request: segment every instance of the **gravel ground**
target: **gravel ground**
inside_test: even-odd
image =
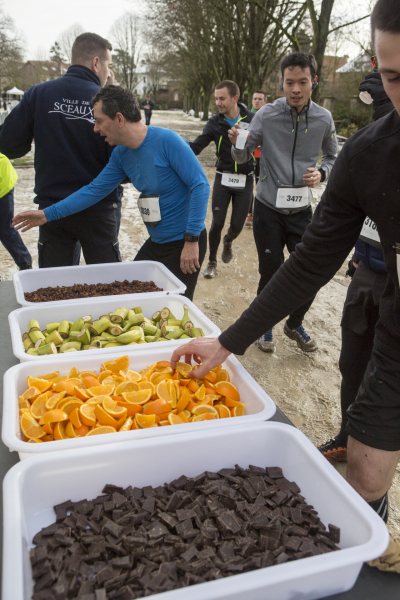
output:
[[[340,318],[349,280],[345,278],[345,265],[336,275],[318,294],[305,320],[305,329],[317,340],[319,348],[314,354],[305,354],[283,334],[283,323],[278,324],[274,331],[277,349],[275,353],[269,355],[261,352],[253,345],[239,360],[254,378],[299,429],[315,444],[323,443],[336,434],[339,428],[340,418],[339,396],[340,380],[338,361],[341,343],[340,334]],[[251,229],[246,228],[233,244],[234,258],[228,266],[219,261],[218,276],[213,280],[207,280],[200,276],[195,296],[195,304],[224,331],[250,304],[256,293],[258,280],[257,255]],[[148,235],[135,205],[139,193],[129,184],[124,190],[120,243],[122,261],[132,260]],[[155,112],[152,119],[152,125],[163,126],[174,130],[191,142],[205,126],[200,121],[177,112]],[[34,177],[34,168],[17,168],[19,177],[15,190],[15,213],[32,208]],[[400,536],[400,471],[398,467],[390,494],[391,514],[389,524],[390,531],[396,536]],[[211,145],[198,156],[212,187],[215,171],[215,147]],[[17,269],[8,253],[0,246],[1,280],[9,280]],[[32,230],[22,236],[32,255],[34,267],[37,267],[37,230]],[[314,207],[319,200],[324,188],[323,183],[314,192]],[[345,476],[345,464],[336,464],[340,473]],[[211,223],[211,211],[209,209],[206,222],[207,230]],[[25,164],[29,164],[29,155],[25,160]]]

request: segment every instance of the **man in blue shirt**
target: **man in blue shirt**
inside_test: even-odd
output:
[[[13,223],[24,231],[36,226],[77,213],[99,202],[127,176],[141,193],[138,202],[139,209],[150,236],[138,253],[134,260],[150,260],[162,262],[187,286],[186,297],[192,299],[200,268],[206,252],[207,238],[204,224],[210,188],[207,179],[201,166],[186,142],[176,133],[166,129],[146,126],[141,121],[140,109],[137,100],[130,90],[115,86],[107,86],[99,91],[92,100],[95,123],[94,131],[100,134],[111,145],[116,146],[107,165],[96,179],[65,199],[43,210],[27,211],[15,217]]]

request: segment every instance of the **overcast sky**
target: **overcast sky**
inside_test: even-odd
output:
[[[68,0],[58,3],[54,0],[0,0],[5,13],[12,17],[18,30],[23,33],[26,41],[25,59],[44,59],[44,54],[48,56],[50,48],[61,33],[75,23],[79,23],[85,31],[91,31],[108,38],[111,25],[126,12],[132,12],[145,18],[146,12],[146,0]],[[368,6],[372,0],[336,0],[334,13],[341,16],[347,20],[351,20],[362,15],[369,14]],[[344,43],[339,50],[340,54],[346,53],[353,57],[361,51],[357,45]],[[368,29],[369,19],[362,23],[363,28]],[[327,51],[333,51],[330,47]]]
[[[57,2],[53,0],[0,0],[5,13],[12,17],[17,28],[24,34],[26,42],[26,59],[35,59],[39,49],[48,52],[53,43],[62,32],[75,23],[81,24],[84,30],[94,32],[104,37],[108,36],[110,28],[115,21],[126,12],[143,13],[141,0],[68,0],[64,2]]]

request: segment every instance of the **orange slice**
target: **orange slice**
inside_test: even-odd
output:
[[[79,409],[80,407],[78,406],[69,413],[69,419],[72,424],[77,428],[81,427],[82,423],[80,417]]]
[[[169,426],[170,424],[168,420],[164,420],[159,422],[159,426]]]
[[[87,391],[78,386],[74,386],[74,393],[77,398],[83,401],[85,401],[90,398],[90,396],[87,392]]]
[[[60,407],[63,411],[69,415],[70,415],[72,411],[78,408],[83,404],[82,400],[75,398],[76,399],[67,400],[65,404],[64,403],[62,407]]]
[[[94,386],[88,389],[88,392],[91,397],[99,396],[100,395],[104,395],[108,396],[113,393],[115,386],[113,383],[112,385],[108,385]]]
[[[244,407],[244,404],[234,400],[228,397],[225,397],[225,405],[229,408],[233,408],[242,404],[243,404]]]
[[[83,379],[84,378],[90,376],[96,378],[97,378],[97,376],[95,372],[87,371],[82,371],[81,373],[80,371],[79,377],[82,381]]]
[[[66,427],[68,423],[62,422],[57,422],[54,428],[53,433],[54,439],[57,440],[69,439],[69,437],[66,432]]]
[[[217,373],[217,381],[220,382],[224,381],[226,382],[230,382],[230,377],[228,371],[224,370],[226,369],[221,368]]]
[[[178,413],[177,412],[177,416],[185,423],[187,423],[189,422],[188,418],[183,410],[182,412]]]
[[[156,422],[156,418],[155,415],[146,415],[136,414],[135,417],[135,422],[137,426],[137,427],[144,428],[149,428],[153,426]]]
[[[82,426],[78,428],[75,427],[75,432],[77,436],[77,437],[81,437],[86,436],[89,430],[88,426],[84,425],[80,425]]]
[[[242,403],[239,404],[241,405],[235,407],[231,409],[231,416],[234,417],[245,416],[245,405]]]
[[[90,389],[92,387],[99,386],[100,384],[98,380],[94,375],[90,374],[83,377],[82,376],[82,381],[85,386],[86,389]]]
[[[197,402],[204,400],[205,396],[205,387],[203,383],[200,388],[195,392],[192,399],[194,400],[192,401],[199,401]]]
[[[78,377],[79,375],[79,371],[76,367],[72,367],[70,371],[69,372],[68,377],[69,379]]]
[[[143,405],[139,404],[135,404],[118,400],[117,402],[118,406],[120,406],[127,409],[127,417],[132,416],[143,411]]]
[[[93,429],[86,434],[86,437],[90,436],[97,435],[112,433],[116,433],[117,431],[114,427],[110,426],[101,426]]]
[[[196,416],[203,414],[211,414],[215,416],[217,418],[219,418],[219,415],[217,411],[214,407],[206,405],[199,405],[193,409],[192,414]]]
[[[59,409],[54,409],[50,411],[47,411],[41,418],[38,424],[54,423],[64,421],[68,419],[68,414],[63,411]]]
[[[49,393],[45,392],[38,396],[34,401],[31,406],[30,410],[33,417],[38,420],[47,412],[46,403],[49,397]]]
[[[96,396],[86,401],[86,405],[91,405],[102,404],[103,401],[106,396],[104,395],[99,395],[101,396]]]
[[[84,404],[79,407],[79,415],[81,422],[85,425],[90,426],[94,426],[96,423],[95,410],[96,406],[94,405],[93,405]]]
[[[134,392],[136,391],[123,393],[122,395],[125,401],[128,402],[136,404],[145,404],[149,399],[150,401],[151,394],[151,390],[141,390],[136,392]]]
[[[42,438],[41,439],[45,442],[54,441],[54,439],[53,435],[47,434],[49,435],[46,435]]]
[[[156,367],[156,362],[149,367],[146,368],[142,370],[140,374],[141,374],[142,382],[145,378],[146,379],[148,380],[153,373]]]
[[[189,372],[193,370],[193,366],[187,363],[182,362],[178,362],[176,366],[176,371],[182,375],[185,379]]]
[[[150,381],[156,386],[162,381],[167,380],[171,380],[172,378],[171,374],[167,373],[161,373],[157,371],[155,371],[150,377]]]
[[[52,388],[54,392],[60,392],[64,391],[71,396],[74,395],[74,383],[68,380],[64,380],[66,381],[61,381],[53,385],[53,388]]]
[[[199,405],[191,400],[190,400],[187,406],[186,405],[186,410],[188,410],[191,414],[192,412],[192,410]]]
[[[51,410],[56,407],[59,402],[63,399],[66,393],[65,391],[62,392],[53,394],[47,401],[46,404],[46,408],[47,410]]]
[[[95,415],[98,421],[102,425],[106,426],[110,426],[116,429],[117,429],[117,421],[110,415],[106,412],[102,406],[96,404],[95,409]]]
[[[161,381],[157,386],[157,395],[161,398],[169,402],[172,407],[175,408],[177,403],[177,390],[176,386],[174,382],[169,380],[170,381]]]
[[[158,415],[170,411],[171,407],[169,403],[165,400],[160,398],[156,400],[149,402],[145,407],[142,413],[144,415],[151,415],[153,414]]]
[[[217,412],[218,412],[219,416],[219,418],[230,418],[231,416],[230,410],[224,405],[223,404],[219,404],[214,407]]]
[[[31,438],[33,439],[28,439],[27,443],[41,443],[45,440],[41,439],[35,439]]]
[[[25,409],[30,410],[31,405],[29,401],[21,396],[19,399],[19,408],[21,409]]]
[[[113,373],[118,374],[121,370],[124,371],[128,368],[129,364],[129,358],[127,355],[123,355],[125,356],[122,356],[102,364],[103,369],[105,370],[109,370]]]
[[[156,364],[156,369],[158,369],[171,368],[171,364],[170,361],[158,361]]]
[[[124,382],[119,384],[115,390],[114,395],[120,395],[123,393],[135,391],[139,391],[139,385],[134,381],[126,381]]]
[[[76,434],[75,428],[71,422],[68,422],[65,428],[65,434],[72,438],[78,437]]]
[[[42,379],[51,380],[59,376],[59,371],[57,371],[44,375],[42,375],[38,376],[38,379]]]
[[[216,373],[212,371],[211,371],[207,373],[202,378],[211,383],[212,384],[216,383],[217,381],[217,377],[218,377]]]
[[[184,422],[181,417],[172,413],[169,413],[168,418],[169,423],[172,425],[176,425],[183,424]]]
[[[30,439],[34,439],[44,437],[46,433],[40,425],[38,425],[35,419],[28,412],[24,412],[21,417],[20,422],[21,431],[26,438]]]
[[[215,386],[217,393],[236,401],[240,401],[240,395],[235,385],[230,382],[224,381],[216,382]]]
[[[40,395],[41,391],[34,387],[29,387],[22,395],[21,397],[28,400],[33,400],[37,398]]]
[[[215,415],[212,415],[205,413],[195,416],[193,416],[192,421],[195,422],[210,420],[214,420],[216,418]]]
[[[113,375],[112,371],[106,370],[104,371],[102,371],[97,378],[98,382],[101,384],[103,383],[104,379],[105,379]]]
[[[129,381],[138,382],[140,381],[142,377],[141,376],[138,372],[132,370],[128,370],[124,372],[120,372],[120,376],[121,375],[127,379]]]
[[[131,416],[129,416],[121,426],[120,425],[119,431],[128,431],[131,429],[133,421],[133,417]]]
[[[35,378],[28,376],[27,380],[27,384],[28,388],[30,387],[34,387],[43,393],[52,387],[52,382],[43,379]]]
[[[183,392],[181,396],[180,397],[179,401],[176,406],[178,413],[184,410],[188,405],[191,400],[191,395],[189,390],[185,387]]]
[[[200,386],[192,379],[188,384],[187,386],[189,390],[193,393],[197,392]]]
[[[53,436],[53,431],[55,424],[56,423],[47,423],[42,426],[42,427],[45,432],[50,435]]]
[[[127,409],[117,404],[117,402],[111,398],[106,396],[103,401],[102,405],[105,411],[109,414],[116,419],[126,418],[127,414]]]

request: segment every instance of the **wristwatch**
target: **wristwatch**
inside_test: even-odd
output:
[[[198,235],[188,234],[190,233],[185,233],[184,236],[184,240],[188,242],[197,242],[199,241],[199,237]]]

